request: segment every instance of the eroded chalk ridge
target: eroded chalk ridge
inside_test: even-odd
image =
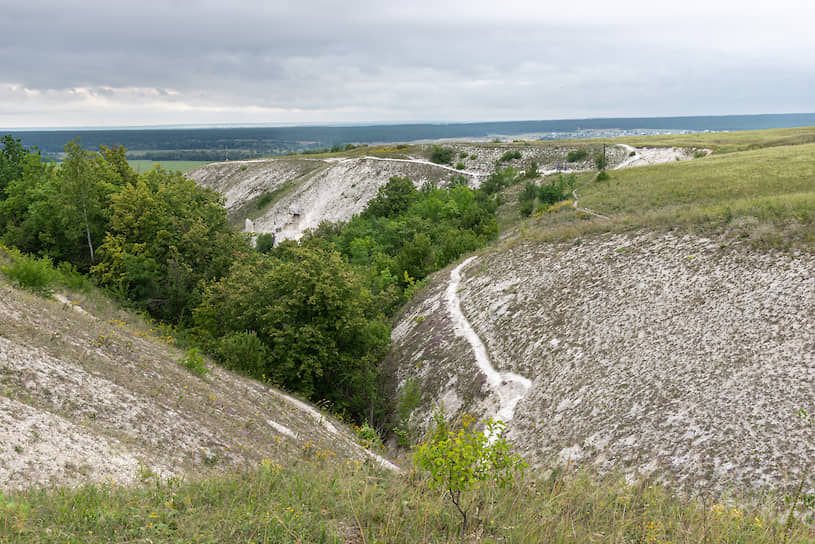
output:
[[[492,392],[498,397],[498,409],[492,417],[507,424],[513,419],[516,406],[531,387],[531,381],[521,375],[509,372],[499,372],[492,366],[485,346],[464,315],[461,309],[461,302],[458,293],[461,281],[461,270],[477,257],[473,256],[467,259],[457,266],[451,273],[450,282],[446,291],[448,310],[452,320],[455,336],[463,336],[472,347],[478,367],[486,377],[486,382]],[[497,437],[497,433],[487,436],[491,444]]]

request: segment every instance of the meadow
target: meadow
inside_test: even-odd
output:
[[[206,161],[196,161],[174,160],[163,160],[157,161],[142,159],[129,159],[128,162],[133,169],[138,173],[142,173],[152,169],[155,165],[159,165],[165,170],[185,172],[209,163]]]
[[[599,480],[584,472],[565,476],[557,471],[546,477],[529,476],[506,490],[487,483],[466,497],[475,518],[467,531],[461,533],[459,517],[442,491],[429,490],[422,475],[410,470],[404,474],[382,473],[369,465],[352,462],[341,464],[303,452],[286,467],[266,460],[256,469],[198,480],[162,479],[146,473],[140,486],[127,488],[105,485],[88,485],[78,489],[33,490],[0,498],[0,541],[11,543],[69,542],[74,543],[136,542],[230,543],[452,543],[456,542],[513,543],[547,542],[598,543],[720,543],[815,542],[813,529],[796,521],[788,528],[785,519],[760,502],[746,508],[737,497],[680,498],[649,479],[630,484],[614,476]]]

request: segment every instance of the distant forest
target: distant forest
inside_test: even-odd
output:
[[[44,157],[62,159],[65,143],[78,138],[86,149],[98,149],[100,145],[126,147],[128,159],[213,161],[265,157],[345,145],[447,139],[487,138],[497,135],[541,134],[540,139],[596,137],[598,131],[605,131],[603,137],[638,131],[687,131],[691,132],[749,130],[815,125],[815,114],[774,114],[762,115],[586,119],[472,123],[345,126],[190,128],[169,128],[94,130],[77,129],[71,130],[26,131],[0,130],[0,133],[10,133],[27,147],[36,146]]]

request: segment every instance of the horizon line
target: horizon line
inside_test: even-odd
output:
[[[346,128],[384,126],[406,126],[427,125],[436,126],[519,123],[526,122],[581,121],[655,119],[729,118],[736,117],[755,117],[815,115],[815,112],[786,112],[784,113],[718,114],[712,115],[697,114],[693,115],[631,116],[601,117],[570,117],[543,119],[512,119],[496,121],[433,121],[429,120],[411,121],[384,121],[289,123],[189,123],[146,125],[104,125],[82,126],[18,127],[0,128],[0,132],[12,131],[25,132],[96,131],[131,130],[162,130],[240,128]]]

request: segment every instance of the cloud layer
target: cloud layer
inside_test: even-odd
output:
[[[815,111],[814,33],[809,30],[815,11],[808,1],[781,0],[755,8],[747,2],[689,0],[671,5],[635,0],[563,3],[506,1],[402,2],[243,1],[236,4],[206,0],[123,2],[34,0],[5,7],[0,23],[0,127],[175,124],[180,123],[277,123],[454,121]]]

